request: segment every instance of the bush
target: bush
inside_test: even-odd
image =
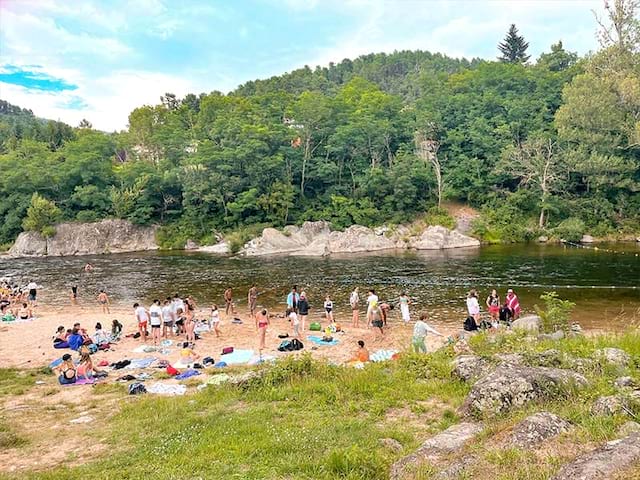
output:
[[[543,332],[553,332],[557,330],[561,330],[568,332],[570,327],[569,322],[571,313],[576,303],[560,299],[556,292],[547,292],[539,297],[545,302],[545,308],[544,310],[535,305],[534,308],[542,320],[541,325]]]
[[[258,237],[266,226],[265,224],[255,224],[253,225],[249,225],[228,233],[224,236],[229,245],[230,252],[235,253],[239,252],[247,242],[254,238]]]
[[[455,228],[456,222],[454,218],[444,209],[436,206],[430,208],[427,212],[425,219],[428,225],[439,225],[451,229]]]
[[[560,239],[567,241],[576,242],[580,241],[586,229],[585,224],[582,220],[574,217],[572,217],[561,222],[558,226],[553,229],[553,234]]]
[[[46,238],[55,235],[55,230],[54,226],[56,222],[60,220],[62,212],[53,202],[41,196],[35,192],[32,196],[30,205],[27,210],[27,214],[22,224],[25,231],[34,231],[39,233]]]

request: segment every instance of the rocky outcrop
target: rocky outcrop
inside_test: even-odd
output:
[[[261,236],[248,242],[242,251],[243,255],[252,256],[279,254],[287,254],[295,256],[324,256],[332,254],[367,252],[397,249],[444,249],[464,247],[476,247],[480,245],[479,241],[455,231],[438,226],[431,226],[416,236],[412,236],[408,228],[400,227],[394,230],[389,227],[372,229],[358,225],[353,225],[343,231],[331,231],[328,222],[305,222],[301,227],[287,226],[282,231],[272,228],[264,229]]]
[[[565,396],[571,388],[586,386],[588,382],[584,376],[568,370],[540,367],[531,367],[503,365],[483,377],[473,386],[464,403],[462,410],[464,414],[480,417],[491,417],[525,405],[533,401]]]
[[[480,424],[467,422],[452,426],[424,442],[415,452],[398,460],[392,465],[390,473],[390,479],[395,480],[405,478],[405,472],[411,468],[415,468],[425,462],[436,462],[445,456],[461,450],[467,442],[476,436],[483,429]]]
[[[222,241],[214,245],[202,246],[197,248],[197,251],[201,252],[219,254],[226,254],[230,253],[230,246],[226,241]]]
[[[527,315],[515,320],[512,324],[512,329],[517,330],[523,330],[529,332],[536,333],[540,330],[541,321],[540,317],[536,315]]]
[[[474,247],[480,246],[480,242],[476,239],[467,236],[455,230],[450,230],[441,226],[430,226],[419,236],[411,240],[409,244],[411,248],[419,250],[433,250],[453,248]]]
[[[554,476],[552,480],[587,480],[624,478],[616,476],[634,467],[640,462],[640,432],[633,432],[624,438],[608,442],[594,451],[589,452],[579,457],[573,462],[562,467],[558,473]]]
[[[539,412],[526,418],[514,427],[507,442],[508,445],[523,448],[529,448],[537,445],[548,439],[570,430],[571,426],[568,422],[554,414],[547,412]]]
[[[9,252],[10,255],[16,257],[37,255],[60,256],[102,254],[152,250],[158,249],[155,239],[155,227],[147,227],[137,226],[125,220],[109,219],[93,223],[63,223],[56,226],[56,234],[46,239],[32,232],[22,232]]]

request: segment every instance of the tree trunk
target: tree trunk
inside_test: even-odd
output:
[[[307,136],[305,140],[305,149],[303,157],[303,163],[302,168],[300,188],[301,192],[301,197],[305,198],[304,197],[305,178],[306,170],[306,166],[310,156],[310,151],[311,137]]]

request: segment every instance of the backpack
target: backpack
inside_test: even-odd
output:
[[[128,390],[130,395],[135,395],[140,394],[147,393],[146,387],[141,383],[136,382],[129,385]]]
[[[233,353],[234,349],[234,347],[224,347],[222,351],[222,355]]]
[[[293,350],[292,345],[292,341],[287,340],[283,340],[285,341],[282,341],[278,348],[278,351],[284,352],[287,351],[291,351]]]
[[[468,316],[464,322],[463,327],[464,331],[474,331],[478,329],[478,327],[473,317],[469,316],[469,318]]]
[[[318,322],[314,322],[310,324],[309,329],[312,331],[321,331],[321,324]]]
[[[303,343],[299,340],[294,338],[295,339],[292,339],[290,343],[291,343],[292,350],[295,351],[303,349],[304,347]]]

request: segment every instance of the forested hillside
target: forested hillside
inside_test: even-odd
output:
[[[602,50],[582,60],[558,43],[534,61],[526,55],[526,42],[512,28],[497,52],[502,53],[500,60],[459,60],[427,52],[373,54],[315,69],[306,67],[281,76],[249,82],[227,95],[215,92],[178,98],[167,93],[157,105],[143,106],[130,113],[128,130],[110,134],[93,130],[88,122],[77,128],[38,119],[31,113],[3,102],[0,106],[0,217],[0,243],[10,242],[23,228],[51,233],[50,225],[62,219],[91,220],[107,217],[125,218],[141,224],[161,222],[161,241],[167,246],[181,247],[187,238],[209,241],[214,231],[251,231],[259,226],[327,219],[339,228],[355,223],[368,225],[409,221],[448,200],[466,202],[482,211],[474,233],[488,241],[521,241],[546,233],[572,239],[586,232],[599,236],[640,232],[640,40],[637,13],[633,8],[622,15],[611,9],[611,21],[601,30]]]

